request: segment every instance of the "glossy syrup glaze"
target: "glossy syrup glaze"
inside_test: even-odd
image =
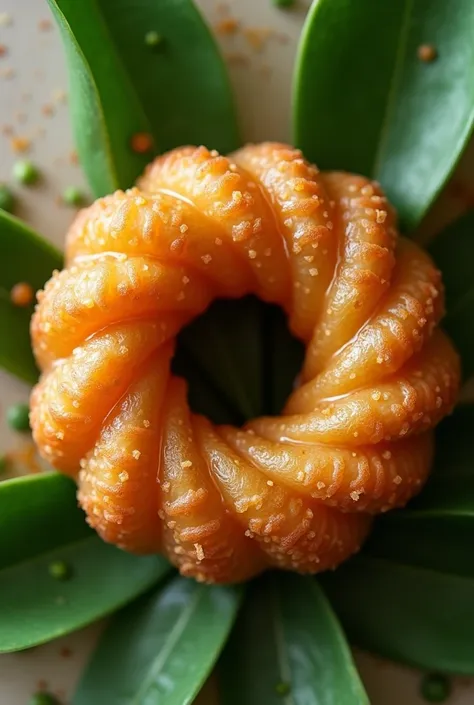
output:
[[[91,524],[105,540],[136,553],[164,552],[183,574],[208,582],[241,581],[271,566],[313,573],[334,567],[359,549],[369,530],[373,515],[405,504],[425,483],[433,455],[433,427],[453,408],[459,384],[459,359],[449,340],[437,326],[443,313],[443,292],[439,273],[426,253],[397,234],[395,216],[378,184],[357,175],[318,172],[297,150],[277,143],[247,146],[228,158],[202,148],[179,148],[153,161],[135,188],[103,198],[79,214],[68,233],[66,269],[54,275],[40,294],[32,325],[33,347],[43,374],[32,395],[31,421],[38,448],[49,463],[77,479],[79,500]],[[285,309],[292,332],[307,345],[301,380],[280,417],[252,419],[242,429],[216,425],[189,410],[185,382],[169,373],[176,333],[218,298],[237,298],[252,293]]]

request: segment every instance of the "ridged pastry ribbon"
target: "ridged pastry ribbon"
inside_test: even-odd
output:
[[[433,427],[453,408],[459,384],[459,359],[450,341],[437,326],[443,313],[443,292],[440,275],[426,252],[397,234],[394,214],[377,182],[346,173],[321,173],[296,150],[281,144],[267,143],[245,147],[228,158],[201,147],[182,147],[154,160],[135,188],[103,198],[79,213],[67,236],[66,267],[45,285],[32,321],[33,347],[42,375],[31,399],[31,420],[35,441],[47,462],[78,480],[78,497],[90,523],[105,540],[134,553],[164,552],[183,574],[208,582],[239,582],[271,566],[311,573],[334,567],[358,549],[369,531],[373,515],[405,504],[425,483],[433,456]],[[292,331],[307,347],[298,386],[279,417],[251,419],[242,429],[214,424],[189,410],[185,382],[169,372],[176,334],[218,298],[239,298],[250,293],[284,308]]]

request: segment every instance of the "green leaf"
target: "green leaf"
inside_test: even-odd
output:
[[[0,597],[1,613],[0,652],[20,650],[48,641],[82,627],[122,606],[146,590],[169,570],[169,565],[159,557],[139,558],[123,552],[101,541],[86,525],[83,514],[76,505],[74,482],[56,472],[0,482]],[[49,566],[56,561],[64,562],[71,571],[71,578],[65,581],[54,579],[49,572]]]
[[[217,301],[207,312],[185,329],[182,335],[182,340],[189,357],[200,369],[213,388],[218,390],[223,401],[233,412],[237,424],[262,412],[263,397],[262,376],[264,361],[262,322],[264,315],[264,305],[252,297],[236,301]]]
[[[143,133],[151,135],[158,153],[183,144],[202,144],[226,152],[236,148],[239,142],[234,105],[226,69],[210,31],[191,0],[80,0],[47,0],[60,28],[69,69],[72,118],[80,160],[95,196],[131,186],[151,157],[151,153],[135,154],[129,145],[134,134]],[[151,30],[160,34],[161,42],[155,47],[149,46],[144,38]]]
[[[0,329],[3,333],[0,337],[0,366],[27,382],[34,383],[37,379],[38,373],[31,349],[29,330],[29,324],[34,305],[24,308],[14,306],[10,300],[10,290],[16,283],[23,282],[30,284],[35,291],[41,288],[55,269],[62,267],[62,258],[60,253],[40,236],[18,219],[0,210]]]
[[[474,251],[474,211],[473,210],[450,225],[430,243],[429,249],[442,273],[446,291],[446,304],[447,314],[444,320],[443,325],[455,343],[461,355],[464,376],[469,378],[474,372],[474,280],[472,266]]]
[[[72,705],[85,705],[102,702],[112,705],[143,705],[154,703],[162,705],[185,705],[191,703],[207,677],[226,639],[235,618],[240,601],[241,591],[236,588],[200,585],[193,581],[176,578],[163,589],[146,596],[121,612],[106,631],[80,683]]]
[[[331,575],[324,576],[323,580],[350,636],[359,645],[391,658],[429,669],[474,674],[474,654],[472,650],[472,633],[474,629],[474,555],[472,549],[474,542],[474,467],[472,461],[472,432],[474,421],[474,405],[458,407],[453,416],[440,425],[437,435],[437,451],[434,471],[424,492],[404,510],[390,513],[377,521],[375,528],[361,555]]]
[[[437,434],[437,448],[434,471],[426,487],[419,497],[404,510],[392,512],[379,520],[364,550],[374,556],[442,572],[474,578],[474,555],[472,548],[474,541],[474,466],[472,458],[472,431],[474,427],[474,405],[459,406],[453,415],[442,423]]]
[[[403,228],[413,229],[422,218],[451,174],[470,136],[474,121],[474,56],[472,40],[474,33],[474,4],[469,0],[460,0],[454,5],[443,0],[356,0],[319,0],[314,2],[306,23],[299,49],[294,86],[294,130],[296,144],[323,169],[338,169],[362,173],[380,181],[398,210]],[[430,63],[418,59],[418,48],[424,44],[435,46],[438,58]]]
[[[254,584],[223,656],[219,671],[220,689],[224,705],[306,705],[368,705],[369,701],[356,671],[348,645],[328,602],[317,582],[309,578],[291,574],[279,573],[265,576]]]
[[[474,577],[454,575],[368,556],[360,555],[333,573],[322,575],[322,582],[350,638],[356,645],[388,658],[426,669],[474,676],[474,652],[472,647],[474,628]]]

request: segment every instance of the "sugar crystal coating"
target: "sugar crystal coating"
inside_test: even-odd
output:
[[[453,408],[459,384],[459,359],[448,338],[438,327],[445,305],[440,275],[426,253],[398,235],[395,215],[378,184],[358,175],[319,172],[299,151],[280,143],[249,145],[227,158],[203,147],[179,148],[153,161],[135,188],[104,197],[79,213],[68,234],[66,268],[53,276],[40,294],[32,325],[33,348],[43,374],[31,398],[31,423],[38,448],[49,463],[77,479],[79,500],[91,524],[105,540],[136,553],[164,552],[183,574],[207,582],[233,582],[246,579],[270,566],[310,573],[331,569],[359,549],[369,531],[373,515],[404,505],[425,483],[433,457],[433,427]],[[205,310],[215,298],[237,298],[250,294],[283,307],[293,334],[307,346],[299,383],[280,417],[251,419],[242,429],[216,425],[189,410],[185,382],[169,373],[175,338],[181,328]]]

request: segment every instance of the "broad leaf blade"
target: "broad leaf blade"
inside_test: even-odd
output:
[[[430,243],[430,251],[443,275],[443,279],[446,289],[446,302],[447,314],[444,320],[443,324],[455,343],[461,355],[464,376],[469,378],[474,372],[474,280],[472,266],[474,251],[474,211],[472,211],[450,225]]]
[[[16,565],[38,555],[85,538],[94,536],[94,532],[86,524],[84,514],[77,505],[75,483],[69,478],[53,471],[4,481],[0,483],[0,570]]]
[[[102,542],[86,525],[83,514],[77,507],[74,484],[68,479],[58,474],[49,473],[0,483],[0,603],[1,607],[0,652],[20,650],[48,641],[82,627],[122,606],[146,590],[169,570],[169,565],[159,557],[139,558],[123,552]],[[64,561],[73,573],[68,581],[59,581],[50,576],[48,568],[55,561]]]
[[[96,196],[131,186],[153,154],[137,154],[131,148],[131,138],[138,133],[146,133],[153,137],[155,151],[160,152],[182,144],[197,143],[228,152],[239,144],[234,106],[225,66],[210,32],[191,0],[143,0],[139,3],[128,0],[48,0],[61,32],[69,65],[72,118],[81,163]],[[145,37],[149,31],[156,31],[163,39],[155,49],[147,45]]]
[[[413,229],[429,208],[451,173],[471,133],[474,120],[474,51],[472,39],[474,32],[474,6],[471,0],[460,0],[454,5],[443,0],[357,0],[316,0],[310,10],[300,47],[295,77],[294,110],[295,143],[321,168],[359,172],[379,180],[397,209],[404,229]],[[434,45],[439,57],[429,64],[418,59],[418,48],[424,44]]]
[[[143,705],[154,702],[163,705],[186,705],[193,700],[211,669],[221,649],[235,618],[240,601],[241,591],[235,588],[205,586],[177,577],[163,589],[146,596],[121,612],[106,631],[83,677],[73,701],[73,705],[89,705],[93,702],[105,702],[109,705]]]
[[[369,701],[357,673],[347,644],[329,604],[318,584],[310,579],[295,575],[281,573],[264,577],[252,586],[251,592],[221,661],[220,674],[220,689],[224,705],[308,705],[368,705]]]
[[[38,373],[31,349],[29,330],[29,324],[34,305],[24,308],[15,307],[10,300],[10,290],[17,282],[27,282],[35,291],[41,288],[50,277],[54,269],[61,268],[62,258],[58,251],[20,220],[0,210],[0,366],[27,382],[35,383]]]
[[[350,561],[333,573],[323,575],[322,582],[349,637],[356,645],[388,658],[431,670],[470,675],[474,675],[474,652],[472,646],[472,636],[474,632],[474,577],[454,575],[362,555]]]
[[[437,449],[433,473],[426,487],[419,497],[403,510],[389,513],[378,521],[364,552],[377,557],[384,558],[407,564],[431,569],[446,573],[474,578],[474,554],[472,548],[474,544],[474,468],[472,460],[472,434],[474,426],[474,405],[459,406],[453,415],[442,423],[437,433]]]

